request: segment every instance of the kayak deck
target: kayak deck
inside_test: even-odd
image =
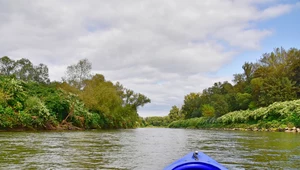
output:
[[[227,170],[227,168],[226,168],[210,157],[205,154],[201,152],[196,152],[191,152],[186,155],[180,159],[174,162],[165,168],[164,170]]]

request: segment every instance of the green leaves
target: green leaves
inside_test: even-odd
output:
[[[33,81],[41,83],[46,83],[46,84],[50,82],[49,77],[48,71],[48,67],[47,66],[43,64],[39,64],[38,66],[34,66],[31,62],[30,60],[23,58],[19,60],[15,61],[6,56],[0,58],[0,73],[5,76],[17,78],[17,79],[27,81]]]
[[[149,103],[152,101],[144,95],[140,93],[134,93],[132,90],[128,89],[124,89],[123,95],[122,95],[124,99],[123,100],[123,104],[125,105],[129,105],[136,110],[139,106],[143,106],[147,103]]]
[[[198,112],[201,105],[201,101],[200,98],[201,94],[199,93],[191,93],[187,95],[184,98],[184,103],[182,107],[182,111],[185,115],[186,120],[188,118],[190,118],[195,117],[197,110]]]
[[[176,106],[172,106],[172,108],[169,113],[168,115],[171,121],[179,120],[179,119],[183,118],[183,114],[182,116],[180,109]]]
[[[214,117],[215,115],[215,110],[213,106],[212,108],[212,106],[208,104],[204,104],[204,106],[203,104],[201,108],[202,114],[204,117]]]
[[[251,123],[260,121],[269,122],[275,120],[278,122],[282,121],[281,122],[285,124],[289,122],[293,123],[295,126],[299,126],[300,109],[300,100],[293,100],[295,101],[279,102],[273,103],[273,104],[267,107],[263,107],[252,111],[251,110],[239,111],[232,112],[224,115],[217,119],[218,122],[226,124],[242,123],[246,123],[250,124]]]
[[[24,91],[23,86],[22,86],[24,82],[22,82],[22,81],[10,78],[6,78],[1,82],[0,87],[0,91],[4,91],[2,93],[4,98],[3,102],[8,105],[15,108],[17,110],[21,110],[23,107],[24,102],[27,97],[27,93]]]
[[[112,112],[114,108],[118,107],[122,103],[121,99],[112,83],[104,81],[103,76],[98,74],[97,74],[90,80],[86,80],[86,84],[83,90],[80,94],[80,97],[88,108],[92,111],[94,112],[108,114]]]
[[[89,80],[85,80],[85,86],[79,94],[80,97],[85,104],[89,111],[94,112],[99,114],[103,120],[105,125],[100,125],[109,128],[123,128],[134,127],[139,118],[138,119],[137,108],[151,101],[144,95],[139,93],[135,93],[131,90],[123,88],[123,86],[118,83],[115,85],[109,81],[106,81],[103,75],[96,74]]]
[[[28,113],[34,116],[42,117],[46,119],[50,116],[49,110],[47,109],[45,105],[39,98],[35,97],[30,97],[26,100],[25,105],[25,109],[27,112]]]
[[[167,116],[162,117],[158,116],[152,116],[150,117],[146,117],[145,120],[147,126],[151,126],[164,127],[168,126],[170,122],[169,117]]]
[[[87,59],[81,60],[75,65],[72,65],[67,68],[67,73],[64,82],[56,82],[50,83],[48,76],[48,69],[46,65],[42,64],[35,66],[27,59],[21,59],[16,61],[12,60],[5,56],[0,59],[0,128],[6,127],[10,128],[22,126],[23,127],[46,128],[48,127],[57,126],[57,122],[61,122],[60,126],[65,126],[74,125],[84,128],[132,128],[137,126],[140,120],[137,113],[137,108],[151,102],[149,98],[144,95],[125,88],[119,82],[114,85],[111,81],[106,81],[103,75],[97,74],[92,77],[90,73],[91,69],[91,64]]]
[[[295,83],[291,82],[287,77],[281,77],[279,78],[271,77],[265,79],[263,84],[261,88],[260,87],[260,92],[258,100],[260,106],[267,106],[275,102],[280,101],[284,101],[293,100],[297,98],[295,89],[294,91],[294,87]]]
[[[14,69],[15,65],[15,61],[10,59],[9,57],[5,56],[1,58],[0,59],[0,72],[2,75],[9,76],[13,74]]]
[[[228,113],[229,112],[233,113],[227,116],[234,118],[229,121],[244,121],[243,117],[239,112],[231,112],[233,111],[252,109],[253,110],[262,107],[268,106],[275,102],[289,101],[292,100],[299,99],[300,95],[300,49],[292,48],[287,51],[282,48],[275,48],[273,52],[263,54],[262,58],[255,63],[245,62],[243,66],[243,72],[241,73],[234,74],[233,85],[227,82],[217,82],[213,84],[213,86],[204,89],[201,94],[194,92],[185,96],[183,105],[181,109],[185,115],[185,119],[204,116],[208,118],[213,116],[218,117]],[[262,118],[259,114],[254,114],[254,117],[245,117],[245,119],[251,119],[256,120]],[[229,122],[228,118],[225,122]],[[236,113],[236,116],[231,115]]]
[[[249,105],[252,99],[252,95],[248,93],[237,93],[236,100],[237,104],[238,102],[239,107],[241,110],[245,110],[249,108]]]

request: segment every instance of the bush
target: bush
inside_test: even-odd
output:
[[[36,127],[44,127],[49,120],[54,117],[49,117],[51,116],[50,115],[49,111],[46,107],[45,105],[39,98],[35,97],[29,97],[25,103],[25,112],[31,116],[33,120],[33,125]]]
[[[168,127],[175,128],[189,128],[194,127],[198,128],[209,127],[217,127],[221,126],[226,127],[230,127],[232,128],[241,126],[245,127],[249,127],[266,128],[271,128],[292,127],[290,126],[300,127],[300,100],[293,100],[295,101],[277,102],[272,104],[272,105],[254,110],[235,111],[224,115],[218,118],[208,118],[202,117],[176,121],[171,123]]]
[[[32,127],[33,123],[33,120],[30,114],[26,113],[25,111],[21,111],[18,115],[18,119],[22,126],[25,127]]]

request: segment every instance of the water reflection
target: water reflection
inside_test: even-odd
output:
[[[299,162],[300,158],[300,134],[288,133],[223,131],[203,130],[167,129],[146,128],[146,129],[115,130],[109,131],[62,132],[0,132],[0,169],[100,169],[135,170],[133,169],[157,170],[161,169],[170,163],[184,155],[188,152],[196,150],[202,151],[218,161],[230,169],[296,169],[300,166]]]

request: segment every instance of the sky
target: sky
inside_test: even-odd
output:
[[[232,81],[234,73],[242,73],[242,65],[246,62],[255,62],[259,60],[263,53],[272,52],[275,47],[293,48],[300,48],[300,0],[142,0],[48,0],[0,0],[0,56],[6,56],[15,60],[27,58],[35,65],[42,63],[48,66],[51,81],[60,81],[65,74],[67,66],[77,64],[79,60],[87,58],[92,64],[92,74],[103,74],[107,80],[114,82],[120,82],[124,87],[145,95],[151,99],[151,103],[138,110],[140,116],[164,116],[168,114],[172,106],[182,107],[184,96],[192,92],[200,92],[204,89],[212,86],[214,82]]]

